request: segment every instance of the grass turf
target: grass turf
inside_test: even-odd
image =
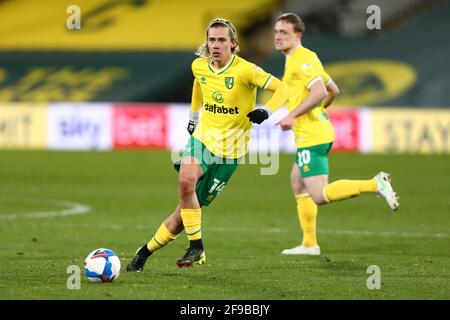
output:
[[[203,237],[207,254],[207,263],[203,266],[187,269],[178,269],[174,262],[184,254],[187,243],[184,233],[173,243],[151,256],[143,273],[126,273],[124,269],[138,247],[149,239],[166,216],[175,208],[177,200],[177,176],[171,165],[169,153],[134,151],[91,153],[35,151],[1,151],[0,156],[0,299],[338,299],[450,299],[449,249],[450,241],[449,156],[331,154],[331,179],[363,179],[371,177],[383,169],[392,174],[394,188],[400,196],[401,208],[394,215],[383,200],[369,195],[321,207],[318,218],[318,239],[323,254],[319,257],[281,256],[281,250],[298,244],[301,237],[293,198],[289,184],[289,173],[294,155],[281,155],[279,174],[271,176],[262,176],[257,165],[241,165],[227,186],[213,204],[203,210]],[[109,284],[90,284],[82,272],[81,290],[67,290],[67,266],[78,265],[82,270],[85,256],[94,248],[105,247],[116,251],[122,262],[122,273],[117,281]],[[26,213],[62,210],[61,205],[54,201],[68,201],[89,206],[92,210],[87,214],[63,217],[29,218]],[[369,275],[366,268],[375,264],[381,269],[381,290],[368,290],[366,283]]]

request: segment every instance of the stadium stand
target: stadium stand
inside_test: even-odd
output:
[[[48,0],[44,5],[33,0],[0,1],[0,101],[9,102],[19,101],[34,102],[79,101],[128,101],[141,102],[156,101],[185,102],[189,94],[192,81],[190,66],[195,50],[204,40],[204,31],[209,21],[216,16],[223,16],[232,20],[240,30],[261,19],[269,17],[277,1],[271,0],[226,1],[219,4],[204,0],[189,2],[184,1],[142,0],[81,0],[76,2],[81,11],[81,30],[68,30],[65,23],[72,13],[66,11],[73,1]]]
[[[111,0],[81,0],[77,2],[81,10],[81,30],[66,30],[66,21],[70,15],[66,11],[71,1],[48,0],[45,6],[31,0],[9,1],[0,1],[0,102],[15,102],[100,101],[117,102],[189,102],[192,82],[190,66],[196,48],[204,39],[204,29],[211,18],[219,15],[235,21],[241,36],[241,54],[281,77],[283,58],[272,50],[272,24],[274,16],[281,12],[294,11],[305,17],[307,31],[304,36],[304,44],[317,52],[343,90],[337,103],[343,105],[448,106],[446,93],[449,89],[447,58],[450,52],[450,44],[439,39],[446,39],[450,21],[450,1],[424,1],[410,0],[377,2],[382,8],[382,27],[389,26],[389,31],[380,32],[364,30],[364,34],[354,37],[361,31],[351,26],[368,16],[362,9],[369,2],[348,0],[299,1],[255,0],[247,1],[231,0],[218,4],[203,0],[188,3],[184,1],[142,0],[117,1]]]
[[[296,12],[302,15],[307,20],[312,18],[322,20],[322,24],[330,27],[329,29],[345,36],[355,36],[369,34],[370,30],[366,28],[367,8],[374,4],[378,6],[382,12],[383,30],[386,30],[386,25],[397,24],[402,20],[401,17],[405,17],[405,13],[418,14],[424,10],[438,3],[438,1],[408,0],[401,0],[395,1],[381,0],[377,1],[369,0],[325,0],[321,1],[309,0],[291,1],[281,6],[283,11]],[[324,31],[323,27],[320,31]]]
[[[66,29],[66,20],[69,15],[66,10],[74,1],[48,0],[44,5],[32,0],[0,1],[0,48],[5,49],[78,50],[194,50],[204,39],[204,31],[209,21],[218,16],[223,16],[233,21],[237,28],[244,29],[250,24],[268,16],[277,4],[276,0],[229,0],[218,3],[205,0],[190,1],[176,0],[169,1],[161,0],[80,0],[75,2],[81,10],[82,32],[72,32]]]
[[[336,101],[336,105],[398,106],[448,107],[449,101],[446,92],[450,91],[450,83],[448,76],[450,71],[446,61],[450,53],[450,43],[441,40],[449,37],[447,33],[450,28],[450,1],[443,1],[431,8],[417,6],[417,2],[411,1],[411,7],[398,11],[402,7],[393,8],[390,17],[398,17],[401,12],[407,12],[409,19],[400,23],[388,32],[381,32],[366,30],[366,36],[344,36],[338,32],[330,33],[319,33],[308,30],[322,25],[322,22],[306,18],[307,29],[303,39],[303,45],[317,52],[328,71],[341,87],[341,94]],[[262,65],[276,74],[281,76],[284,60],[279,54],[273,53]],[[383,15],[385,11],[390,12],[387,8],[382,14],[382,30],[386,19]],[[424,13],[423,8],[428,8]],[[387,1],[381,2],[387,5]],[[410,11],[414,8],[418,11]],[[298,4],[305,2],[294,2]]]

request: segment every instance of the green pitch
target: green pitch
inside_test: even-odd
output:
[[[0,159],[0,299],[450,299],[450,216],[449,193],[450,189],[449,156],[331,154],[331,180],[342,178],[359,179],[370,177],[382,169],[391,173],[394,188],[400,196],[401,208],[393,214],[383,200],[368,195],[320,208],[318,222],[322,257],[281,256],[280,250],[298,245],[300,237],[294,199],[290,192],[289,176],[293,155],[281,155],[279,174],[272,176],[261,176],[257,165],[241,165],[228,185],[212,205],[203,211],[203,235],[208,261],[204,266],[190,269],[178,269],[174,262],[184,254],[187,242],[184,234],[150,258],[143,273],[125,273],[124,268],[138,247],[148,240],[162,221],[175,207],[177,200],[177,176],[172,167],[169,154],[164,152],[118,152],[96,153],[58,152],[23,152],[1,151]],[[67,289],[67,268],[73,264],[82,268],[87,254],[99,246],[114,250],[122,260],[122,273],[116,282],[109,284],[92,284],[81,273],[81,289]],[[368,290],[367,281],[372,274],[366,272],[371,265],[379,266],[381,274],[381,289]]]

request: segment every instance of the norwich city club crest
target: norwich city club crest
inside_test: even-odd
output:
[[[234,77],[225,77],[225,84],[228,89],[232,89],[234,85]]]

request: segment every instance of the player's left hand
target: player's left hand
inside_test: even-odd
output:
[[[195,130],[196,127],[199,122],[199,113],[197,112],[190,111],[189,116],[189,120],[187,128],[187,132],[188,131],[191,136]]]
[[[294,124],[296,119],[295,118],[290,116],[291,115],[287,115],[287,116],[283,118],[283,119],[276,123],[282,127],[280,128],[284,131],[291,130]]]
[[[266,109],[258,108],[248,113],[247,116],[251,122],[255,123],[260,124],[269,117],[269,114]]]
[[[190,135],[192,135],[195,130],[196,127],[198,123],[194,121],[190,120],[188,123],[187,130]]]

